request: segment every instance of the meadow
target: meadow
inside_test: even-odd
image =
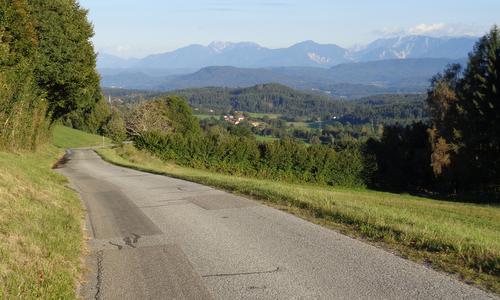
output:
[[[82,131],[61,125],[55,125],[53,129],[53,138],[52,143],[57,147],[66,148],[89,147],[107,145],[111,142],[109,138],[103,137],[99,135],[87,133]]]

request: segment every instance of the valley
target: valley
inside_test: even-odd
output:
[[[276,0],[240,1],[0,0],[0,299],[497,299],[500,294],[500,54],[499,3],[487,0],[465,1],[403,1],[318,0],[313,2]]]

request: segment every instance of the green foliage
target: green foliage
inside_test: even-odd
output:
[[[85,131],[91,133],[100,133],[110,117],[111,111],[109,106],[106,102],[102,96],[94,105],[82,108],[77,109],[66,114],[63,119],[63,123],[68,126]]]
[[[365,97],[360,99],[351,101],[345,104],[347,107],[346,114],[341,116],[339,120],[343,123],[359,124],[374,123],[392,124],[397,123],[408,125],[416,121],[427,120],[427,114],[425,110],[425,95],[421,94],[400,94],[398,95],[377,95]]]
[[[48,103],[49,113],[53,121],[58,120],[67,114],[76,111],[82,111],[87,113],[101,100],[101,93],[99,85],[99,77],[95,69],[96,61],[96,56],[90,39],[93,35],[93,29],[87,18],[87,11],[81,8],[75,0],[32,0],[30,4],[32,12],[36,20],[35,25],[35,31],[39,46],[35,70],[37,84],[46,92]]]
[[[291,139],[285,139],[262,143],[257,141],[252,137],[237,136],[228,133],[218,134],[210,134],[194,137],[172,134],[163,135],[158,133],[150,132],[136,138],[135,143],[138,148],[147,150],[165,160],[172,160],[182,165],[213,170],[221,173],[244,175],[270,179],[325,184],[340,186],[361,187],[365,185],[364,161],[360,149],[352,147],[338,151],[324,145],[309,146]]]
[[[176,96],[165,96],[165,97],[143,102],[134,107],[131,112],[127,115],[126,126],[129,135],[134,136],[139,136],[151,132],[156,132],[161,134],[172,133],[183,135],[196,135],[201,132],[198,119],[192,115],[191,109],[185,101]]]
[[[78,130],[65,126],[57,124],[53,127],[52,136],[52,143],[57,147],[66,149],[67,148],[90,147],[100,146],[104,144],[108,144],[111,142],[108,138],[104,138],[98,135],[92,134]]]
[[[52,170],[54,162],[63,155],[63,151],[47,144],[36,151],[25,153],[12,153],[0,152],[0,299],[77,299],[75,286],[83,272],[82,263],[82,254],[85,242],[82,226],[84,214],[80,201],[75,192],[68,188],[66,178]]]
[[[37,145],[48,140],[50,125],[62,118],[73,126],[94,133],[101,129],[109,115],[109,110],[102,98],[99,85],[99,77],[95,70],[95,55],[90,39],[94,32],[86,17],[86,11],[80,8],[75,0],[0,0],[0,125],[0,149],[35,149]]]
[[[102,130],[104,135],[112,139],[113,142],[120,143],[124,141],[127,137],[127,133],[125,127],[125,122],[120,112],[119,113],[115,108],[110,115]]]
[[[213,88],[191,89],[170,92],[169,94],[178,95],[188,100],[189,104],[193,107],[205,110],[212,109],[219,112],[227,113],[233,110],[259,113],[266,114],[285,114],[297,116],[310,115],[322,115],[330,113],[340,113],[342,107],[342,103],[322,94],[308,93],[277,84],[264,84],[246,88]]]
[[[197,119],[193,117],[187,104],[179,98],[170,96],[164,99],[160,99],[139,105],[132,113],[128,123],[139,124],[153,124],[153,120],[159,120],[168,124],[159,131],[157,126],[153,127],[135,126],[146,129],[135,134],[135,145],[141,149],[145,149],[165,160],[173,160],[182,165],[209,169],[230,174],[239,174],[292,181],[309,182],[342,186],[364,186],[364,161],[359,147],[349,147],[337,151],[330,147],[318,144],[309,147],[305,144],[289,138],[263,143],[257,141],[250,130],[243,126],[232,127],[228,130],[217,126],[209,128],[206,133],[201,132]],[[136,111],[150,122],[135,118]],[[153,118],[151,113],[158,114],[166,118]]]
[[[37,42],[33,27],[34,21],[29,12],[29,7],[27,1],[21,0],[1,0],[0,5],[0,136],[0,149],[15,150],[33,150],[48,136],[48,123],[45,117],[47,103],[35,83],[33,68],[37,46]]]
[[[199,122],[197,118],[192,115],[192,111],[188,104],[182,98],[175,96],[166,96],[163,100],[167,108],[165,111],[168,118],[172,121],[173,127],[173,132],[184,135],[196,135],[200,133]]]
[[[398,124],[384,127],[381,140],[372,139],[368,141],[368,153],[376,159],[376,167],[371,183],[374,187],[404,190],[429,191],[455,197],[459,195],[469,198],[470,194],[481,193],[490,201],[499,197],[500,191],[500,100],[498,92],[500,88],[500,30],[494,27],[489,34],[480,39],[469,56],[469,61],[465,71],[458,65],[451,65],[441,74],[436,75],[432,80],[432,84],[427,97],[427,108],[431,125],[417,123],[404,127]]]
[[[381,124],[392,124],[397,122],[406,125],[416,121],[427,120],[427,114],[425,107],[425,94],[388,94],[368,96],[355,100],[345,101],[330,97],[324,94],[300,91],[278,84],[265,84],[246,88],[231,88],[213,87],[179,90],[166,93],[168,95],[178,95],[186,99],[195,110],[198,115],[205,119],[212,115],[218,116],[235,111],[247,112],[248,117],[264,119],[266,115],[271,119],[279,118],[294,122],[313,117],[323,119],[327,117],[334,118],[343,124]],[[118,97],[128,103],[133,103],[143,99],[158,97],[158,93],[131,90],[113,89],[108,88],[105,92]]]
[[[386,126],[381,140],[371,139],[367,142],[367,154],[373,155],[376,159],[376,168],[370,185],[380,188],[402,190],[422,190],[432,188],[433,181],[433,177],[430,160],[431,158],[431,147],[427,132],[428,126],[422,123],[417,123],[407,126],[396,125]]]
[[[452,190],[476,190],[486,192],[500,192],[500,74],[500,30],[495,26],[489,33],[479,40],[469,58],[468,65],[462,74],[459,66],[452,66],[446,70],[444,74],[435,77],[427,100],[430,110],[432,125],[430,132],[433,147],[432,162],[434,172],[441,181],[443,189]]]

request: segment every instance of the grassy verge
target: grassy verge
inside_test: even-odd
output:
[[[500,207],[484,205],[455,203],[403,195],[363,190],[352,190],[320,186],[295,184],[225,175],[207,171],[187,168],[164,162],[144,152],[137,150],[129,145],[122,148],[98,150],[99,154],[106,160],[119,165],[171,176],[201,183],[254,197],[281,209],[285,210],[327,227],[333,228],[351,236],[358,237],[392,250],[407,258],[430,265],[437,269],[455,274],[464,281],[476,284],[496,293],[500,293]]]
[[[60,299],[76,298],[75,291],[76,281],[80,273],[81,257],[83,246],[83,237],[81,225],[83,213],[79,200],[74,192],[65,187],[66,178],[50,170],[53,164],[65,152],[52,146],[47,146],[35,153],[27,153],[17,154],[0,152],[0,298],[11,299],[27,298]]]
[[[55,126],[53,134],[53,145],[43,146],[35,153],[10,153],[0,152],[0,299],[76,299],[76,285],[82,271],[82,257],[84,246],[84,236],[82,230],[84,211],[75,192],[66,187],[67,181],[65,177],[53,171],[52,166],[64,153],[63,148],[87,147],[102,144],[102,137],[61,126]]]
[[[63,148],[70,148],[85,147],[100,146],[103,144],[103,140],[102,136],[91,134],[74,129],[65,126],[59,125],[55,125],[53,131],[53,144],[58,147]],[[110,144],[110,140],[108,138],[104,138],[104,144]]]

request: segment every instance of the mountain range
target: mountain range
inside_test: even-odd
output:
[[[185,69],[196,70],[211,66],[229,66],[245,68],[284,67],[318,67],[329,68],[343,63],[373,61],[389,59],[430,58],[442,58],[455,59],[464,58],[472,49],[477,37],[433,37],[412,35],[390,38],[379,39],[365,46],[354,49],[346,49],[334,44],[321,44],[311,41],[305,41],[286,48],[272,49],[264,47],[252,42],[241,42],[237,43],[225,42],[213,42],[207,46],[195,44],[169,52],[147,56],[141,59],[125,59],[104,53],[98,55],[98,69]]]
[[[429,85],[431,77],[444,69],[447,65],[455,63],[465,64],[465,59],[457,60],[433,58],[421,58],[419,59],[394,59],[377,61],[341,64],[330,68],[307,67],[242,68],[226,66],[220,66],[206,67],[192,73],[173,75],[166,71],[163,76],[158,75],[160,71],[154,75],[146,70],[140,71],[128,70],[116,71],[107,71],[106,75],[102,75],[101,84],[106,87],[116,87],[132,89],[164,91],[179,89],[215,86],[224,87],[247,87],[259,84],[270,83],[280,83],[297,89],[321,92],[339,97],[354,98],[377,94],[396,93],[418,93],[425,92]]]
[[[352,49],[346,49],[333,44],[324,45],[309,41],[302,42],[287,48],[277,49],[269,49],[250,42],[235,43],[221,42],[213,42],[207,46],[193,45],[170,52],[148,56],[142,59],[124,59],[106,54],[99,54],[98,67],[102,78],[101,84],[106,87],[118,87],[123,88],[161,91],[212,86],[231,87],[245,87],[267,83],[280,83],[297,89],[318,91],[340,97],[355,98],[374,94],[391,93],[420,93],[425,92],[433,75],[441,71],[448,65],[454,63],[464,64],[467,56],[476,41],[474,37],[447,37],[405,36],[394,38],[379,39],[363,47]]]

